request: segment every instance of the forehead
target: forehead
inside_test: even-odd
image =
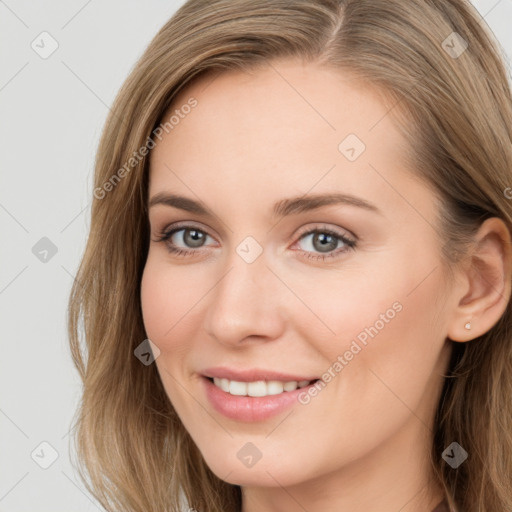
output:
[[[186,191],[188,185],[198,196],[236,189],[241,206],[245,200],[269,198],[276,192],[276,198],[296,193],[306,193],[314,187],[316,193],[337,188],[349,193],[363,193],[376,202],[394,204],[401,187],[406,186],[411,201],[415,193],[411,188],[415,176],[405,164],[407,146],[395,125],[386,96],[375,89],[367,87],[355,76],[314,64],[282,59],[249,71],[211,72],[195,80],[179,92],[163,119],[163,123],[174,115],[173,128],[158,141],[150,156],[150,194],[168,188]],[[192,99],[197,102],[194,108],[184,108]]]

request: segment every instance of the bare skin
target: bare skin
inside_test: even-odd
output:
[[[180,92],[173,105],[174,110],[194,96],[199,104],[159,141],[151,154],[149,200],[161,193],[178,194],[202,203],[214,214],[210,217],[160,204],[150,207],[151,243],[142,281],[142,308],[147,335],[161,352],[156,361],[166,392],[209,467],[220,479],[243,487],[243,512],[347,511],[354,512],[430,512],[444,497],[433,480],[428,461],[435,412],[452,348],[451,340],[465,343],[488,331],[500,319],[510,296],[510,234],[501,220],[491,219],[480,228],[475,258],[482,260],[477,272],[468,264],[449,285],[441,265],[441,241],[434,226],[437,207],[433,191],[415,179],[402,160],[403,141],[381,99],[343,73],[293,60],[281,60],[250,73],[232,72],[202,78]],[[377,326],[378,333],[357,344],[361,348],[317,395],[267,420],[251,422],[231,420],[215,410],[205,395],[201,371],[212,366],[267,369],[294,374],[322,376],[370,326]],[[271,215],[274,204],[284,198],[335,192],[357,196],[378,208],[378,212],[347,204],[334,204],[273,219]],[[241,257],[236,248],[250,235],[264,251],[250,264]],[[236,455],[247,442],[252,442],[263,456],[253,467],[246,467]],[[336,232],[327,251],[314,233]],[[155,240],[178,223],[187,225],[166,241]],[[366,145],[361,154],[356,138],[339,150],[339,144],[351,133]],[[203,233],[203,246],[189,244],[195,229]],[[168,251],[172,244],[191,253],[179,256]],[[338,235],[357,241],[351,249]],[[472,329],[463,327],[471,319]]]

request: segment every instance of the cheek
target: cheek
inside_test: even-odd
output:
[[[192,328],[193,308],[200,298],[207,290],[206,284],[202,291],[201,281],[192,271],[181,268],[174,268],[158,258],[149,256],[143,274],[141,282],[141,305],[144,324],[148,337],[157,344],[162,352],[178,348],[179,341],[187,338],[188,329]]]
[[[144,325],[147,337],[160,349],[160,355],[154,360],[167,394],[174,407],[181,412],[185,407],[180,385],[175,382],[182,379],[181,371],[184,367],[184,358],[190,353],[193,327],[191,321],[194,304],[198,299],[193,291],[188,290],[192,288],[190,279],[183,275],[188,273],[171,267],[166,261],[160,261],[158,257],[148,257],[141,281],[141,306]]]
[[[366,266],[364,274],[354,269],[348,269],[341,275],[330,275],[328,280],[304,278],[296,292],[315,314],[306,314],[312,319],[302,332],[301,337],[308,340],[321,352],[326,363],[323,371],[330,371],[331,375],[345,375],[342,385],[340,379],[333,379],[343,401],[349,396],[357,396],[361,399],[379,396],[383,399],[394,398],[387,385],[405,401],[417,403],[434,370],[445,340],[442,318],[438,316],[442,308],[439,294],[442,287],[442,278],[439,268],[425,260],[406,265],[407,254],[389,254],[385,258],[382,254],[378,265]]]
[[[359,268],[344,268],[341,272],[336,271],[301,275],[300,280],[296,277],[287,276],[287,283],[293,282],[294,294],[301,299],[300,303],[293,299],[294,305],[290,309],[290,314],[296,324],[303,327],[302,334],[304,338],[314,344],[331,360],[350,348],[352,340],[357,339],[363,347],[372,337],[379,336],[388,330],[390,325],[400,323],[399,317],[404,315],[404,306],[409,300],[404,292],[408,287],[407,281],[402,274],[396,280],[386,269],[385,262],[380,261],[378,268],[374,265],[363,271]]]
[[[157,265],[153,264],[148,257],[141,281],[141,304],[143,320],[147,335],[151,340],[156,342],[161,339],[161,335],[169,326],[167,319],[169,301],[172,300],[171,289],[165,286],[165,277],[159,270]],[[161,344],[157,343],[159,348]]]
[[[440,306],[436,299],[442,283],[438,269],[424,279],[433,268],[419,262],[416,268],[407,268],[401,264],[379,265],[377,269],[365,272],[365,277],[347,272],[348,278],[330,281],[330,287],[323,287],[324,293],[319,292],[320,280],[303,298],[305,303],[314,305],[314,311],[335,334],[331,333],[319,320],[315,319],[320,334],[316,335],[311,328],[300,333],[300,337],[309,341],[323,356],[325,362],[323,379],[329,384],[317,394],[304,398],[304,416],[301,420],[304,431],[315,431],[318,427],[318,417],[323,414],[328,419],[322,426],[325,439],[330,439],[332,443],[321,443],[315,448],[329,460],[329,450],[340,450],[340,457],[356,458],[372,447],[368,440],[377,443],[390,436],[411,417],[411,410],[427,425],[436,393],[425,395],[425,390],[435,383],[432,376],[438,362],[444,339],[442,328],[433,321]],[[294,432],[290,422],[290,435]],[[351,445],[344,444],[350,438]],[[284,431],[288,425],[279,427]],[[306,282],[302,292],[306,293]]]

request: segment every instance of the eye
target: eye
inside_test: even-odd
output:
[[[178,256],[186,256],[197,251],[196,249],[201,247],[204,245],[206,238],[210,236],[203,231],[193,226],[188,225],[182,226],[161,233],[155,241],[160,242],[166,242],[167,247],[170,252]],[[179,240],[186,246],[184,248],[176,244]]]
[[[324,226],[319,228],[309,230],[302,234],[297,243],[306,240],[307,242],[303,245],[307,248],[303,252],[307,254],[306,258],[311,259],[323,260],[339,256],[347,251],[352,250],[356,247],[356,241],[341,233]],[[339,247],[341,241],[342,248]],[[318,253],[313,252],[318,251]]]
[[[355,240],[342,233],[324,226],[303,231],[295,245],[305,240],[306,249],[300,251],[309,259],[313,258],[319,260],[335,257],[355,248],[356,244]],[[182,225],[169,230],[165,230],[157,236],[156,242],[165,242],[170,253],[180,257],[192,256],[200,252],[200,248],[204,246],[207,238],[213,238],[204,231],[192,225]],[[179,246],[179,242],[184,245]]]

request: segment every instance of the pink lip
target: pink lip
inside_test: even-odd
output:
[[[320,378],[316,376],[301,376],[272,371],[273,370],[257,369],[251,369],[243,370],[233,369],[226,367],[211,367],[200,372],[201,375],[212,378],[224,378],[241,382],[253,382],[261,380],[269,381],[274,380],[285,382],[296,381],[300,382],[304,380],[311,381]]]
[[[213,368],[202,371],[202,379],[206,395],[215,410],[227,417],[234,420],[246,422],[252,422],[263,421],[280,413],[297,403],[299,394],[305,392],[314,384],[276,395],[271,395],[263,397],[235,396],[224,391],[208,379],[208,377],[226,378],[243,382],[251,382],[261,380],[277,380],[285,382],[306,380],[311,381],[317,381],[316,377],[311,378],[261,370],[251,370],[243,371],[224,368]]]

